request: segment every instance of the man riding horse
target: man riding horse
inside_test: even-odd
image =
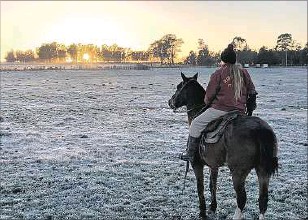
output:
[[[209,123],[213,120],[234,110],[251,115],[253,110],[256,108],[256,93],[255,87],[247,70],[242,68],[239,64],[236,63],[236,54],[231,43],[221,54],[222,66],[212,74],[206,90],[204,101],[206,105],[206,110],[201,114],[192,120],[190,126],[186,152],[179,157],[183,160],[192,162],[194,160],[194,156],[200,144],[201,134]]]

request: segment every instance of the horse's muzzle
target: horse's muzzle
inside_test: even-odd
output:
[[[176,109],[176,108],[174,104],[174,100],[172,99],[171,98],[168,102],[169,107],[172,109]]]

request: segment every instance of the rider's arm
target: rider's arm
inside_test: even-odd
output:
[[[206,89],[206,92],[204,101],[208,106],[215,98],[220,85],[220,77],[217,72],[216,72],[211,75],[208,85]]]
[[[246,111],[247,115],[251,116],[253,111],[255,110],[257,106],[256,99],[256,95],[258,94],[255,89],[255,87],[247,70],[245,68],[244,70],[244,76],[246,79],[247,98],[246,105]]]

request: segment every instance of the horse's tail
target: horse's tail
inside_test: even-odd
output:
[[[265,128],[258,131],[259,137],[260,155],[260,159],[259,164],[261,169],[265,171],[268,176],[275,175],[273,174],[278,173],[278,156],[277,158],[278,146],[277,139],[275,134],[271,128]]]

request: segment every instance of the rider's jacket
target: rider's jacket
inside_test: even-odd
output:
[[[229,64],[224,64],[211,75],[210,80],[206,89],[205,103],[211,103],[210,105],[211,107],[219,110],[226,111],[238,110],[245,114],[245,111],[247,98],[249,94],[256,94],[255,87],[247,70],[243,68],[240,69],[241,73],[243,77],[243,86],[240,98],[237,101],[234,96],[234,91],[230,74],[230,69],[231,69]]]

